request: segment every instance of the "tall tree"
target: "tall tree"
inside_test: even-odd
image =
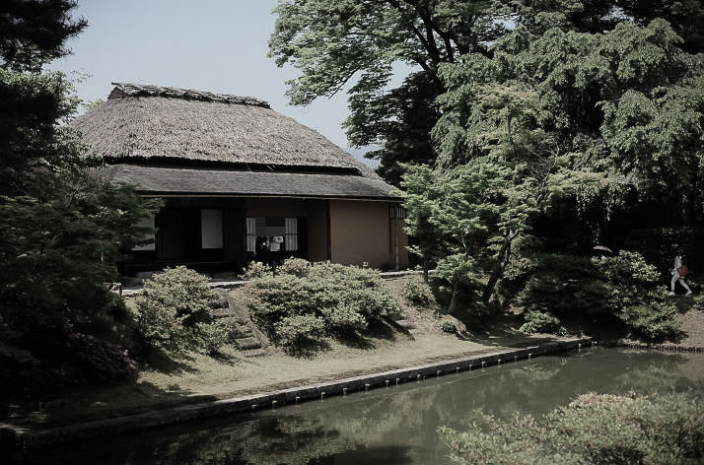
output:
[[[113,186],[100,178],[95,169],[101,161],[88,153],[75,132],[65,124],[74,112],[79,101],[72,94],[72,86],[63,74],[42,71],[48,62],[67,53],[65,42],[85,27],[85,20],[72,20],[71,13],[77,2],[65,0],[8,0],[0,6],[0,135],[0,300],[0,390],[42,388],[89,379],[105,381],[129,374],[131,365],[118,329],[125,320],[125,308],[104,284],[116,280],[115,260],[122,246],[132,245],[146,231],[135,224],[149,211],[130,186]]]
[[[681,49],[682,41],[666,21],[659,19],[645,26],[624,22],[605,34],[584,33],[555,27],[536,34],[523,26],[494,43],[492,57],[476,54],[467,55],[459,64],[448,64],[440,69],[449,91],[441,97],[443,115],[433,131],[439,147],[441,166],[452,166],[485,155],[524,167],[557,193],[560,183],[601,178],[582,173],[602,173],[611,184],[633,184],[644,195],[665,196],[689,222],[701,219],[701,170],[704,112],[703,59]]]
[[[40,73],[46,63],[67,53],[65,46],[66,41],[80,32],[87,25],[84,19],[75,20],[70,17],[70,12],[77,4],[71,0],[9,0],[0,4],[0,98],[3,102],[0,111],[0,194],[21,190],[19,183],[25,182],[28,171],[58,157],[61,150],[54,142],[67,136],[69,130],[56,124],[67,119],[72,114],[76,101],[70,98],[71,84],[59,73]]]
[[[490,1],[424,0],[310,0],[304,1],[282,0],[274,12],[279,15],[270,42],[270,54],[279,66],[292,65],[301,71],[301,76],[289,82],[288,96],[293,104],[306,104],[321,96],[332,96],[349,84],[351,116],[344,122],[351,142],[357,145],[380,143],[384,148],[369,155],[381,160],[381,171],[390,181],[398,183],[402,162],[428,162],[435,159],[429,133],[438,115],[433,108],[434,98],[445,90],[438,73],[440,64],[455,61],[467,52],[488,53],[488,44],[502,33],[504,26],[491,20]],[[388,89],[394,63],[404,63],[416,69],[398,88]]]
[[[425,132],[442,113],[434,106],[434,98],[448,90],[441,71],[443,64],[458,63],[466,54],[477,54],[491,59],[496,51],[492,44],[517,28],[537,36],[553,28],[582,33],[601,33],[614,29],[618,24],[632,22],[644,26],[655,18],[664,18],[684,40],[676,46],[690,53],[701,52],[704,8],[699,0],[672,2],[661,0],[560,0],[545,2],[522,0],[282,0],[274,11],[279,15],[270,42],[270,52],[279,66],[292,65],[302,74],[289,82],[288,94],[293,104],[307,104],[319,97],[335,95],[350,83],[348,90],[351,114],[344,124],[351,143],[358,146],[370,144],[382,145],[381,149],[373,151],[368,155],[381,161],[380,173],[395,184],[403,171],[402,164],[408,162],[431,163],[436,157],[435,146]],[[401,62],[417,70],[398,87],[389,88],[393,64]],[[590,105],[581,105],[584,113],[591,113]],[[467,107],[469,102],[456,102]]]
[[[426,263],[432,259],[437,265],[438,276],[450,285],[451,293],[448,311],[455,312],[458,308],[461,293],[465,294],[464,304],[474,311],[486,309],[511,258],[514,241],[529,230],[528,219],[536,212],[535,179],[524,177],[515,169],[486,158],[474,159],[464,165],[442,172],[423,166],[411,166],[404,178],[402,185],[406,190],[409,231],[419,239],[415,250]]]
[[[436,157],[430,134],[439,117],[439,113],[434,102],[438,96],[438,88],[428,78],[426,73],[419,72],[409,75],[401,86],[386,93],[370,92],[361,91],[350,95],[349,102],[351,113],[344,125],[350,142],[356,146],[374,145],[380,147],[365,156],[381,161],[377,172],[389,182],[399,186],[406,164],[423,164],[432,165]]]

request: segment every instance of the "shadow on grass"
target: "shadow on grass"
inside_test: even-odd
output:
[[[385,320],[372,322],[363,333],[355,331],[338,331],[331,334],[326,339],[312,339],[287,350],[286,354],[299,358],[305,358],[312,359],[321,352],[326,351],[331,349],[331,345],[327,340],[333,340],[347,347],[364,350],[373,350],[377,348],[376,341],[381,340],[394,341],[399,333],[407,334],[412,339],[407,330],[397,325],[390,324],[390,321]]]
[[[172,407],[201,402],[216,400],[216,397],[209,395],[194,395],[194,392],[174,384],[163,387],[147,382],[127,382],[109,387],[101,386],[85,386],[78,388],[68,389],[30,398],[16,398],[4,403],[0,411],[0,422],[4,422],[17,426],[33,429],[43,429],[71,424],[140,413],[151,410]]]
[[[318,353],[329,350],[331,346],[327,341],[320,339],[310,339],[293,347],[292,347],[285,350],[286,354],[298,358],[310,359],[314,358]]]
[[[357,349],[370,350],[377,348],[376,340],[381,340],[392,341],[396,340],[398,334],[403,334],[413,339],[413,336],[404,328],[391,319],[385,319],[371,322],[366,331],[362,334],[355,332],[345,332],[336,334],[336,340],[346,346]]]
[[[162,386],[146,381],[131,380],[109,386],[96,384],[62,388],[53,391],[28,395],[18,394],[5,398],[6,402],[0,403],[0,422],[36,429],[40,429],[118,416],[135,414],[154,409],[173,407],[200,402],[216,400],[216,396],[200,395],[177,384]],[[163,351],[153,351],[143,362],[142,368],[166,375],[198,374],[197,361],[192,354],[185,353],[170,353]],[[227,354],[216,354],[213,358],[219,362],[233,365],[238,361],[237,357]]]
[[[195,360],[193,356],[185,352],[173,353],[162,350],[153,350],[146,356],[144,361],[148,368],[158,372],[171,375],[175,374],[192,373],[198,372],[192,365]]]
[[[213,353],[209,356],[220,363],[230,366],[234,366],[241,363],[241,359],[231,354],[224,353],[220,352]]]
[[[459,330],[456,334],[459,339],[488,346],[503,347],[515,347],[527,345],[531,345],[555,341],[560,337],[550,335],[538,336],[530,335],[519,331],[518,329],[522,323],[520,317],[508,313],[504,313],[499,315],[493,314],[490,320],[467,316],[454,316],[465,327]]]

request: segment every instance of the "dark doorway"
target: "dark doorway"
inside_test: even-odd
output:
[[[157,258],[160,260],[182,260],[197,259],[199,254],[200,244],[200,218],[198,209],[190,208],[165,208],[158,215],[156,219],[157,232]]]

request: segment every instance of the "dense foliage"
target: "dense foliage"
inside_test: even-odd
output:
[[[490,109],[484,134],[493,139],[503,135],[489,132],[496,119],[509,115],[518,123],[537,118],[539,127],[518,128],[518,137],[532,135],[540,146],[539,129],[547,132],[542,151],[565,140],[551,140],[550,136],[583,133],[589,138],[577,142],[577,150],[584,150],[600,124],[603,112],[596,104],[629,90],[648,95],[643,80],[669,87],[669,79],[682,71],[669,66],[680,60],[679,53],[695,54],[704,50],[701,30],[704,8],[697,0],[678,2],[642,0],[528,2],[503,0],[464,2],[441,0],[317,0],[304,2],[281,0],[275,11],[279,17],[270,41],[270,53],[280,66],[289,63],[301,71],[300,76],[289,82],[289,95],[294,104],[306,104],[318,97],[333,95],[348,86],[351,115],[346,123],[349,140],[356,145],[378,144],[382,147],[369,155],[381,159],[381,174],[396,183],[404,170],[401,163],[433,163],[437,152],[446,159],[448,146],[458,143],[467,124],[470,133],[477,120],[467,122],[466,116]],[[668,34],[641,32],[652,21],[667,22],[679,39],[672,43],[678,54],[663,57],[647,42],[669,41]],[[440,118],[442,122],[438,131],[449,138],[439,141],[439,150],[431,143],[428,132]],[[468,81],[466,72],[483,59],[492,66],[475,68],[475,75]],[[410,68],[407,79],[401,81],[392,79],[395,72]],[[458,91],[482,96],[483,101],[458,95]],[[644,67],[658,70],[655,75],[639,74]],[[692,114],[683,114],[679,124],[692,122]],[[678,104],[660,99],[654,104],[671,107]],[[612,66],[615,60],[627,59],[622,67]],[[623,111],[636,102],[623,102]],[[441,109],[436,106],[435,97],[440,96]],[[554,113],[557,104],[567,105]],[[689,110],[699,105],[692,100]],[[652,107],[640,110],[652,114]],[[566,109],[572,121],[564,119]],[[545,98],[537,100],[536,90]],[[561,154],[574,151],[567,147]]]
[[[498,464],[525,465],[546,465],[550,464],[579,465],[585,464],[596,465],[618,464],[623,465],[695,465],[704,461],[704,405],[700,396],[693,394],[670,394],[651,397],[588,394],[581,396],[566,407],[557,409],[541,418],[518,415],[504,421],[491,416],[483,416],[464,432],[444,427],[440,429],[440,435],[450,449],[451,462],[460,465]]]
[[[488,305],[510,259],[514,241],[528,230],[528,217],[536,210],[534,179],[528,178],[516,180],[519,175],[516,170],[482,159],[476,159],[454,170],[441,173],[433,172],[430,168],[419,166],[411,167],[402,185],[406,190],[407,223],[411,234],[418,238],[418,245],[411,250],[425,258],[425,262],[434,261],[437,265],[437,277],[448,283],[451,288],[449,311],[455,311],[461,294],[465,295],[465,303],[469,303],[475,309]]]
[[[701,24],[704,8],[698,1],[671,2],[644,0],[602,1],[562,0],[551,2],[508,1],[464,2],[437,0],[404,1],[281,1],[276,11],[279,15],[269,50],[279,65],[291,64],[302,73],[288,84],[292,103],[304,104],[347,87],[352,114],[345,124],[352,144],[381,146],[372,156],[381,158],[381,174],[407,191],[408,226],[414,251],[425,269],[437,266],[448,292],[451,312],[459,305],[478,314],[490,309],[511,266],[525,259],[515,245],[532,235],[543,252],[586,256],[595,244],[606,244],[617,249],[628,243],[632,228],[696,227],[704,221],[701,159],[704,122],[704,83]],[[392,80],[399,63],[413,68],[404,81]],[[638,246],[651,260],[650,250],[660,244],[655,240]],[[670,253],[695,248],[689,243],[678,243]]]
[[[262,277],[252,280],[246,287],[246,293],[251,299],[249,306],[255,318],[276,344],[290,350],[295,350],[319,343],[323,336],[355,337],[363,334],[370,326],[385,317],[398,312],[398,304],[384,287],[377,272],[370,269],[326,263],[310,263],[300,259],[288,259],[275,270],[276,275],[267,273]]]
[[[524,314],[525,323],[520,327],[520,331],[529,334],[542,333],[563,335],[567,332],[562,326],[560,320],[552,314],[539,311],[529,311]]]
[[[624,251],[613,257],[588,258],[576,256],[546,254],[535,258],[535,266],[524,288],[515,300],[527,313],[527,324],[534,325],[533,321],[543,315],[551,315],[559,320],[569,321],[594,326],[609,324],[616,331],[621,324],[633,337],[649,340],[660,340],[678,335],[678,326],[674,319],[677,309],[661,284],[659,271],[645,262],[639,253]]]
[[[136,326],[140,340],[147,349],[165,349],[173,351],[181,351],[189,349],[203,349],[209,353],[215,353],[228,339],[229,329],[212,318],[212,309],[220,303],[221,298],[208,285],[209,281],[207,277],[180,265],[155,274],[145,281],[143,292],[136,298],[137,320]]]
[[[76,2],[68,0],[10,0],[0,6],[0,202],[0,361],[0,389],[55,389],[63,384],[91,381],[112,381],[129,375],[134,368],[129,351],[129,319],[123,304],[109,289],[108,283],[116,280],[115,260],[123,247],[131,247],[145,231],[134,225],[149,212],[133,191],[126,187],[109,185],[92,171],[99,161],[89,156],[74,132],[65,124],[74,112],[79,101],[72,97],[72,86],[61,73],[43,71],[49,60],[66,55],[65,42],[84,28],[85,21],[70,18]]]
[[[435,304],[435,297],[432,288],[426,281],[419,279],[407,279],[404,283],[402,291],[404,299],[411,305],[420,308],[427,308]]]
[[[624,22],[605,34],[580,33],[560,23],[548,28],[519,27],[494,44],[492,58],[477,54],[467,55],[460,63],[441,67],[441,74],[447,83],[448,91],[441,99],[445,112],[433,131],[440,149],[439,165],[448,167],[481,156],[525,166],[533,176],[545,184],[546,209],[567,197],[574,198],[575,208],[585,212],[601,207],[603,224],[615,205],[622,204],[629,185],[637,189],[641,197],[656,196],[668,202],[689,222],[701,217],[699,195],[702,122],[704,115],[704,79],[701,57],[687,53],[680,48],[681,40],[665,20],[654,20],[645,26]]]
[[[318,97],[333,95],[349,84],[349,99],[351,114],[345,123],[350,142],[359,146],[377,144],[381,148],[369,154],[381,161],[380,172],[391,182],[398,183],[403,170],[401,163],[416,162],[431,163],[436,155],[430,139],[430,132],[440,114],[434,107],[434,100],[445,89],[437,71],[441,63],[455,61],[460,55],[475,51],[486,53],[486,44],[495,39],[503,27],[489,21],[491,2],[344,0],[340,1],[320,0],[301,2],[290,0],[282,0],[274,11],[279,15],[270,42],[270,53],[280,67],[288,63],[301,70],[301,76],[289,82],[288,94],[294,104],[306,104]],[[391,86],[394,68],[398,62],[413,68],[409,75],[395,87]]]

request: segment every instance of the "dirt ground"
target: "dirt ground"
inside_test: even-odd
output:
[[[667,345],[676,345],[684,347],[704,347],[704,307],[695,305],[696,306],[690,306],[688,310],[678,316],[684,334],[683,338],[676,343],[670,343]]]

